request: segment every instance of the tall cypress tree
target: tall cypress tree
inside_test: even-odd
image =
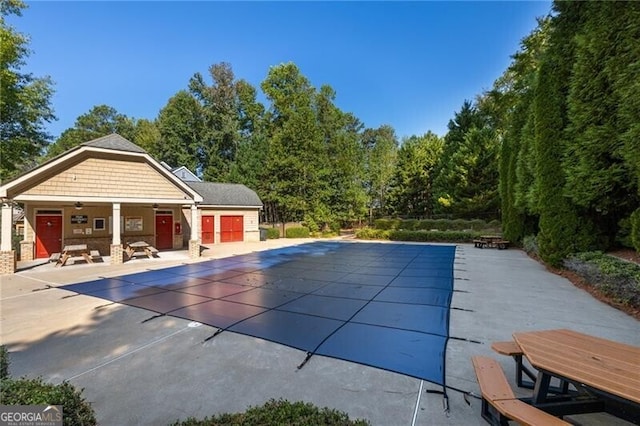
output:
[[[631,23],[626,21],[630,9],[638,9],[638,5],[632,2],[588,2],[584,8],[585,22],[576,38],[576,54],[571,77],[568,104],[567,154],[564,161],[567,178],[565,192],[593,221],[602,239],[603,249],[613,242],[619,220],[629,216],[638,204],[637,183],[628,167],[624,154],[625,145],[621,141],[621,136],[625,129],[621,128],[618,111],[622,102],[619,91],[615,90],[616,79],[620,71],[630,66],[629,60],[637,62],[640,58],[631,55],[621,58],[631,46],[618,42],[622,35],[629,30]]]
[[[567,125],[567,98],[572,64],[575,58],[574,36],[582,21],[586,3],[570,2],[555,2],[554,8],[558,14],[553,19],[550,37],[550,45],[540,66],[534,102],[535,128],[536,181],[539,189],[538,210],[540,214],[538,241],[541,258],[553,265],[558,265],[568,254],[588,248],[591,242],[589,227],[579,216],[576,208],[564,194],[565,178],[562,161],[566,148],[565,130]]]

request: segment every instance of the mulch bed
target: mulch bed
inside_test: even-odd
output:
[[[548,270],[553,273],[561,276],[572,282],[575,286],[588,292],[595,298],[633,317],[638,320],[640,320],[640,309],[635,308],[622,304],[603,294],[594,287],[588,284],[584,278],[573,272],[565,269],[555,268],[548,266],[540,259],[530,254],[530,256],[539,262],[545,265]],[[635,250],[618,250],[607,253],[608,254],[632,262],[640,264],[640,253],[633,251]]]

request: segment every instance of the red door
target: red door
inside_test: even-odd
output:
[[[36,215],[36,258],[48,258],[53,253],[61,252],[62,228],[62,216]]]
[[[221,233],[220,236],[221,242],[239,242],[243,241],[244,232],[243,225],[243,216],[221,216],[220,221],[221,221],[220,228]]]
[[[173,220],[172,215],[156,215],[156,243],[157,249],[173,249]]]
[[[202,244],[214,244],[214,216],[202,216],[202,223],[201,232]]]

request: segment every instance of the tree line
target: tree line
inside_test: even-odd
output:
[[[640,42],[640,2],[555,2],[549,15],[539,19],[537,27],[523,39],[509,66],[490,89],[463,103],[448,123],[447,133],[442,137],[431,132],[399,139],[390,125],[368,128],[352,113],[343,111],[335,105],[336,93],[329,84],[316,89],[293,62],[272,66],[258,89],[235,75],[229,63],[212,64],[206,77],[196,72],[152,120],[131,118],[106,105],[95,106],[52,142],[43,125],[55,118],[50,103],[51,81],[20,72],[27,52],[26,39],[4,23],[4,15],[20,12],[24,5],[17,0],[2,0],[3,49],[12,42],[14,57],[2,56],[2,89],[19,93],[26,110],[15,108],[13,97],[2,97],[2,155],[0,175],[4,180],[34,165],[39,162],[96,137],[116,132],[144,148],[155,158],[175,167],[186,166],[207,181],[243,183],[257,192],[263,201],[266,221],[304,221],[312,230],[341,226],[385,216],[417,218],[451,217],[493,219],[501,216],[505,237],[515,242],[535,235],[542,258],[554,264],[571,252],[610,247],[640,232],[639,194],[640,172]],[[258,102],[259,89],[268,102]]]
[[[504,233],[509,239],[521,240],[528,235],[536,235],[540,254],[544,260],[556,265],[570,253],[609,248],[631,237],[640,251],[640,42],[640,2],[577,2],[555,1],[550,16],[540,20],[536,29],[522,41],[521,48],[508,68],[483,99],[486,109],[491,111],[502,137],[499,156],[500,190]]]

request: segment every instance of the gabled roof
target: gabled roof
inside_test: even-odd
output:
[[[129,141],[118,134],[113,134],[108,135],[80,144],[83,146],[113,150],[131,152],[142,153],[146,154],[147,153],[144,149],[137,145]]]
[[[261,208],[263,203],[255,192],[244,185],[240,184],[203,182],[185,182],[189,186],[203,197],[202,205],[219,206],[256,207]]]
[[[202,197],[195,191],[150,156],[145,150],[117,134],[110,134],[81,144],[72,148],[13,179],[0,185],[0,196],[20,200],[20,195],[27,189],[53,174],[60,173],[77,163],[87,158],[125,158],[130,161],[145,163],[155,170],[184,193],[188,194],[182,202],[188,205],[189,201],[197,203],[202,202]],[[74,197],[72,200],[79,201]]]
[[[178,177],[182,180],[186,182],[188,181],[191,182],[202,182],[202,180],[198,177],[186,167],[184,165],[173,170],[172,171],[173,174]]]

